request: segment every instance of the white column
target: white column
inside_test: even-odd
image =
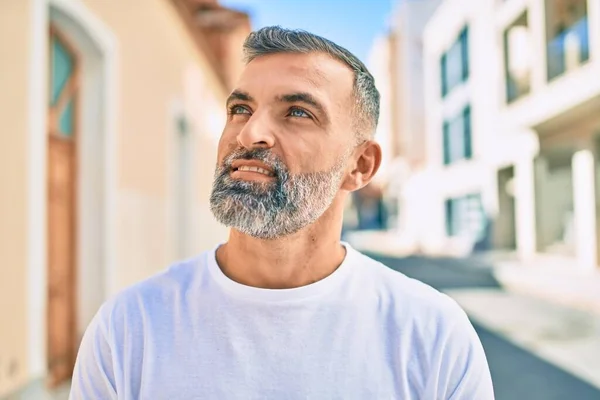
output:
[[[530,0],[530,6],[528,11],[529,19],[530,38],[531,52],[530,59],[532,63],[531,82],[531,88],[533,93],[546,85],[547,69],[546,30],[546,23],[544,0]]]
[[[517,248],[520,259],[525,261],[532,258],[536,252],[536,220],[535,185],[534,162],[534,158],[525,158],[516,163],[515,168],[514,186],[515,200],[515,207]]]
[[[590,56],[591,59],[597,61],[595,62],[600,62],[600,2],[596,0],[588,0],[587,6],[588,14],[588,32],[589,36]]]
[[[596,224],[595,199],[595,169],[593,153],[589,150],[581,150],[574,154],[572,162],[573,184],[573,189],[576,249],[576,256],[578,260],[579,267],[583,269],[588,270],[596,268],[597,262]]]

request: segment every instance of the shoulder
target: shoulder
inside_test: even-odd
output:
[[[206,270],[206,262],[209,251],[190,259],[175,263],[164,270],[123,289],[107,300],[102,306],[98,313],[100,318],[113,327],[121,325],[124,321],[129,325],[139,322],[150,315],[158,316],[164,311],[170,310],[175,303],[182,302],[188,292],[201,284]]]
[[[422,282],[407,276],[355,250],[356,270],[361,293],[370,295],[375,299],[379,311],[388,323],[393,324],[392,331],[407,333],[417,343],[430,348],[447,345],[447,341],[461,331],[465,333],[464,338],[472,338],[471,332],[472,326],[466,314],[456,301],[449,296]]]
[[[411,278],[400,272],[393,269],[388,266],[357,251],[353,250],[356,254],[355,258],[361,279],[369,283],[370,290],[371,290],[393,302],[402,304],[404,309],[409,309],[414,312],[420,311],[421,313],[438,315],[440,317],[447,316],[451,318],[464,313],[459,305],[452,298],[429,285],[415,279]]]
[[[393,336],[402,337],[400,342],[407,352],[415,356],[412,365],[420,376],[425,378],[421,384],[425,393],[424,398],[464,398],[493,399],[492,386],[485,354],[479,338],[467,315],[454,299],[432,287],[394,270],[379,262],[359,253],[359,262],[360,278],[365,286],[368,281],[368,291],[375,294],[379,301],[379,309],[383,312]]]

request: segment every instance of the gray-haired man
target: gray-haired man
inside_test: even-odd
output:
[[[379,114],[379,95],[372,76],[361,62],[348,51],[323,38],[305,32],[269,27],[250,34],[244,45],[247,63],[236,88],[227,99],[228,117],[220,142],[214,185],[210,201],[215,218],[231,228],[228,242],[189,261],[183,262],[120,293],[101,308],[84,336],[74,373],[71,399],[442,399],[485,400],[493,398],[492,384],[483,349],[464,312],[450,298],[365,256],[340,241],[343,207],[348,194],[369,184],[381,162],[381,148],[372,140]]]

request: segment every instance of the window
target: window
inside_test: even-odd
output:
[[[75,106],[77,95],[77,91],[76,56],[74,51],[63,36],[53,27],[51,31],[50,64],[49,117],[51,133],[65,139],[72,138],[75,132]]]
[[[446,199],[445,203],[446,227],[447,235],[452,237],[459,236],[467,236],[479,241],[485,234],[485,230],[486,220],[483,208],[480,194],[471,194],[462,197]]]
[[[446,53],[444,53],[441,58],[441,65],[440,67],[441,75],[442,97],[446,97],[444,96],[448,93],[448,89],[447,74],[446,72],[447,68],[447,58]]]
[[[468,159],[472,158],[472,144],[471,121],[471,110],[470,106],[466,106],[458,116],[451,120],[444,121],[443,128],[443,142],[444,164],[448,165],[460,159]]]
[[[558,77],[566,72],[578,67],[583,63],[589,60],[589,40],[587,8],[587,0],[546,0],[545,5],[546,14],[547,66],[548,81]]]
[[[440,61],[442,97],[445,97],[453,88],[467,80],[469,75],[468,31],[468,28],[465,27],[461,32],[459,36],[450,49],[443,54]]]
[[[508,104],[530,92],[530,88],[531,62],[530,33],[528,25],[528,18],[527,13],[523,13],[515,22],[508,27],[504,33],[504,62],[506,85],[506,100]]]

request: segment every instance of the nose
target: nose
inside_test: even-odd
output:
[[[272,124],[269,120],[267,115],[260,115],[256,112],[244,126],[237,136],[237,140],[240,145],[249,150],[259,148],[272,148],[275,143],[275,138],[273,132],[273,128]]]

